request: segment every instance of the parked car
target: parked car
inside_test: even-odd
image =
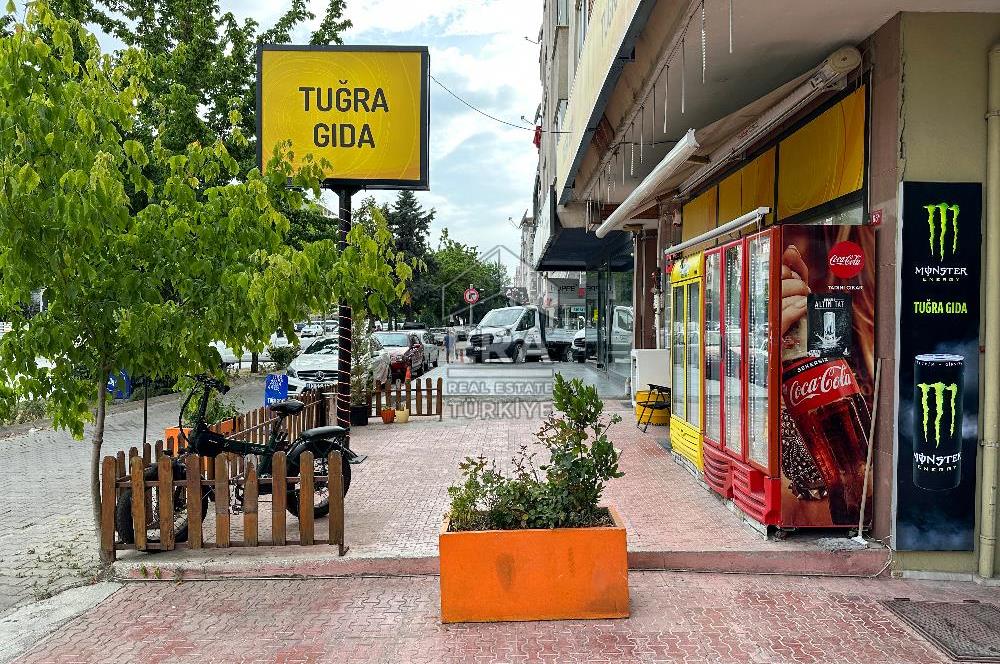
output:
[[[323,325],[319,323],[307,323],[299,333],[302,338],[322,336],[325,331]]]
[[[518,306],[494,309],[488,312],[469,336],[469,347],[467,353],[476,364],[488,359],[507,357],[518,363],[529,361],[538,361],[547,352],[545,344],[544,329],[540,312],[536,306]]]
[[[588,327],[577,331],[573,339],[572,356],[574,361],[581,363],[585,362],[590,357],[596,357],[597,335],[597,330],[593,327]]]
[[[318,338],[293,360],[286,371],[289,378],[289,395],[295,395],[305,389],[327,385],[336,385],[339,357],[338,348],[338,339],[333,336],[324,336]],[[374,381],[387,382],[389,373],[390,359],[389,354],[376,339],[373,343],[371,374]]]
[[[433,335],[434,343],[439,346],[443,346],[445,342],[445,337],[448,331],[444,328],[432,328],[428,331]]]
[[[222,341],[217,341],[210,344],[219,352],[223,366],[228,366],[242,362],[249,363],[252,359],[252,354],[248,349],[243,352],[242,356],[238,357],[233,349],[227,346]],[[268,343],[265,347],[258,355],[259,362],[269,362],[271,359],[269,352],[270,347],[279,347],[291,345],[289,341],[285,336],[283,331],[279,329],[271,335]]]
[[[339,322],[336,320],[326,320],[321,323],[323,328],[326,333],[330,333],[338,331],[339,327]]]
[[[424,345],[416,333],[400,331],[394,332],[382,331],[373,333],[374,338],[387,350],[390,357],[390,376],[393,381],[405,379],[406,371],[409,367],[411,377],[415,377],[426,371],[427,367]]]
[[[441,349],[438,345],[434,334],[430,332],[423,332],[420,336],[424,349],[427,367],[437,367],[439,364],[439,358],[441,353]]]

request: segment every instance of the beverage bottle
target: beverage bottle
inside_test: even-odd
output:
[[[867,451],[867,440],[870,423],[870,412],[861,392],[854,371],[843,357],[810,355],[807,348],[807,317],[803,317],[786,333],[782,354],[782,392],[785,405],[814,461],[827,488],[832,523],[846,525],[857,522],[861,507]]]
[[[926,490],[939,491],[952,489],[960,485],[963,441],[964,356],[951,354],[920,354],[914,358],[914,401],[913,412],[914,422],[912,477],[914,485]]]

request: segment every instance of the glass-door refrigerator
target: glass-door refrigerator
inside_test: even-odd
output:
[[[699,253],[683,258],[673,265],[670,272],[671,322],[672,337],[671,344],[671,404],[670,437],[672,449],[699,470],[703,470],[702,455],[702,331],[703,325],[702,288],[703,280],[702,265],[703,253]]]
[[[724,249],[717,248],[705,252],[704,263],[704,305],[702,338],[704,347],[703,354],[703,461],[704,480],[709,487],[725,498],[732,498],[732,473],[730,460],[724,451],[723,428],[723,359],[724,346],[722,332],[723,294],[723,271]]]
[[[870,519],[871,497],[863,492],[874,375],[874,230],[870,227],[850,225],[786,225],[743,238],[707,254],[706,261],[706,326],[719,312],[720,346],[717,359],[710,353],[706,327],[705,393],[718,390],[720,408],[705,404],[705,466],[722,467],[715,459],[719,450],[724,453],[731,484],[732,500],[741,510],[760,523],[788,528],[857,525],[862,502]],[[721,297],[709,303],[709,272],[717,259]],[[718,380],[708,368],[719,363]],[[724,483],[712,487],[723,494]]]

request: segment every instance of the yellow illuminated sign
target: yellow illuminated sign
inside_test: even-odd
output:
[[[330,161],[325,185],[394,189],[428,189],[428,77],[429,55],[426,47],[405,47],[307,46],[267,45],[258,50],[258,160],[264,169],[277,143],[291,139],[294,167],[300,167],[306,154]]]

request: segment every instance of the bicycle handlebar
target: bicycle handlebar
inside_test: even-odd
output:
[[[210,390],[213,389],[224,395],[230,390],[229,386],[209,375],[202,374],[195,376],[191,376],[196,382],[204,386],[204,391],[201,398],[194,428],[197,429],[200,424],[204,422],[205,411],[207,407]],[[179,435],[184,440],[185,445],[189,445],[189,440],[183,425],[183,415],[195,393],[197,387],[190,391],[181,408],[178,418]]]

